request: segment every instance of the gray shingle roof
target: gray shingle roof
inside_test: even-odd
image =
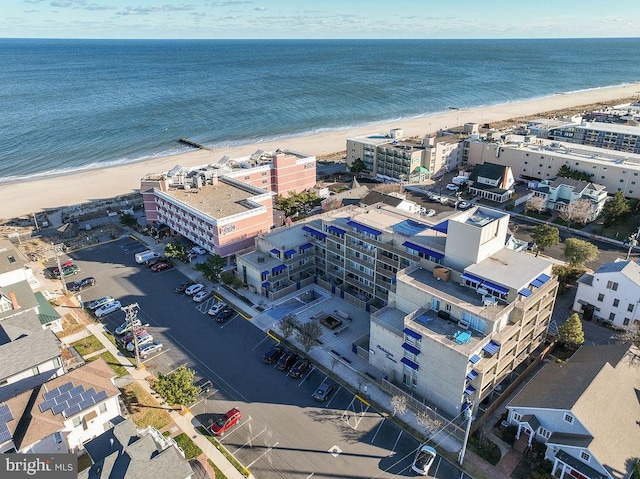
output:
[[[23,256],[18,252],[10,241],[6,240],[0,240],[0,274],[1,274],[21,269],[25,266],[26,262],[23,260]]]
[[[634,261],[617,261],[615,262],[605,263],[596,270],[594,274],[620,272],[624,274],[625,276],[638,285],[640,285],[640,264]]]
[[[478,177],[486,178],[494,180],[498,180],[502,179],[505,172],[505,166],[488,162],[481,164],[477,164],[472,171],[469,178],[472,181],[477,181]]]
[[[7,318],[17,313],[36,308],[38,303],[34,295],[28,282],[25,280],[20,282],[16,283],[0,288],[0,294],[10,299],[11,293],[14,293],[18,304],[18,310],[11,309],[0,312],[0,320]]]
[[[60,342],[51,330],[41,330],[19,338],[6,344],[0,346],[0,364],[2,364],[0,371],[0,379],[8,378],[16,374],[30,369],[52,359],[60,356],[61,352]]]

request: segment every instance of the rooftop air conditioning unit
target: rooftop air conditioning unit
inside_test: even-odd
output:
[[[263,256],[258,256],[257,258],[257,262],[262,263],[265,261],[265,257]]]

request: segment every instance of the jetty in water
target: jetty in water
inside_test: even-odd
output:
[[[196,148],[204,150],[210,150],[212,149],[200,143],[184,138],[180,137],[182,138],[179,138],[179,142],[193,147]]]

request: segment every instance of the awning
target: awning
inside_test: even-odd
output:
[[[472,395],[476,390],[474,387],[469,385],[469,386],[466,387],[464,391],[464,394],[468,395]]]
[[[422,335],[410,329],[405,327],[403,330],[404,333],[409,336],[414,338],[415,339],[421,339],[422,337]]]
[[[376,236],[378,236],[382,234],[382,232],[378,230],[359,223],[355,221],[348,221],[347,225],[351,226],[357,230],[363,232]]]
[[[405,343],[402,344],[402,347],[406,350],[416,355],[420,354],[420,350],[412,345],[405,342]]]
[[[404,357],[402,359],[401,357],[401,362],[411,368],[417,371],[419,369],[419,365],[416,363]]]
[[[465,280],[475,283],[479,285],[483,283],[483,279],[468,273],[464,273],[462,276],[462,279]]]
[[[284,252],[285,257],[288,256],[293,256],[296,252],[296,250],[294,249],[290,249]]]
[[[433,257],[437,259],[443,259],[445,254],[438,252],[408,241],[405,241],[402,245],[408,248],[422,253],[428,256]]]
[[[303,226],[302,229],[306,232],[319,239],[325,240],[324,239],[328,236],[324,233],[316,230],[308,226]]]
[[[538,288],[542,287],[544,283],[543,283],[537,279],[530,283],[530,285],[536,288]]]
[[[524,288],[519,291],[518,290],[518,294],[523,296],[528,297],[532,295],[533,294],[529,289],[525,288]]]
[[[475,379],[478,375],[478,374],[475,370],[472,370],[467,374],[466,378],[470,380],[471,380]]]
[[[272,274],[275,274],[285,270],[287,267],[287,265],[283,264],[282,264],[272,268]]]
[[[488,344],[483,347],[484,351],[491,355],[495,354],[499,349],[500,345],[491,340]]]
[[[469,363],[470,361],[473,365],[474,364],[478,363],[481,359],[481,358],[479,355],[475,354],[469,358]]]
[[[346,230],[342,229],[332,225],[331,225],[327,227],[327,231],[341,236],[345,234],[346,232]]]
[[[262,283],[262,287],[264,288],[268,288],[270,284],[270,282],[268,281],[266,281]]]
[[[550,275],[542,274],[535,279],[538,281],[539,281],[544,284],[545,283],[551,279]]]
[[[270,252],[274,254],[279,255],[280,253],[281,252],[277,249],[275,248],[270,251]]]
[[[299,247],[299,251],[301,252],[313,247],[313,244],[311,243],[305,243]]]
[[[438,232],[447,233],[448,229],[448,224],[449,220],[446,220],[432,227],[432,229]]]
[[[509,291],[509,289],[493,283],[486,281],[485,281],[481,284],[483,288],[491,290],[500,294],[507,294]]]
[[[262,277],[263,276],[267,276],[269,273],[268,269],[267,271],[265,271],[261,272]]]

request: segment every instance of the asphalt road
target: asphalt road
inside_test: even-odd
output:
[[[274,343],[262,331],[237,314],[221,326],[206,314],[208,303],[195,304],[189,297],[174,292],[175,287],[187,279],[174,269],[156,273],[134,262],[134,253],[147,248],[133,240],[125,239],[75,252],[71,256],[82,271],[70,281],[89,276],[97,277],[97,284],[80,293],[82,301],[87,302],[105,295],[112,295],[126,305],[136,302],[141,307],[138,315],[154,338],[163,342],[164,349],[143,362],[154,373],[166,373],[183,364],[195,370],[198,377],[206,377],[214,383],[214,389],[192,406],[191,410],[201,423],[208,424],[232,407],[238,407],[244,416],[241,422],[220,439],[231,453],[259,479],[292,478],[374,478],[415,477],[409,466],[420,443],[345,389],[339,387],[325,403],[319,403],[310,397],[326,376],[314,369],[308,377],[294,379],[261,360],[263,353]],[[461,472],[438,457],[431,470],[432,478],[459,478]],[[112,330],[124,321],[124,314],[119,310],[102,320],[108,329]]]

